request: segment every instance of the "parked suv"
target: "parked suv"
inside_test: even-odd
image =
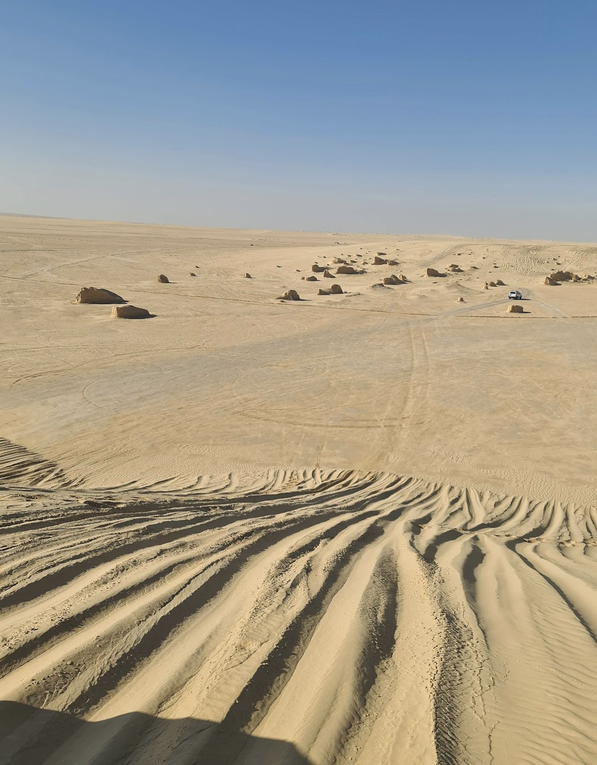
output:
[[[523,296],[522,297],[522,293],[516,290],[513,290],[509,292],[508,298],[510,299],[517,300],[521,300]]]

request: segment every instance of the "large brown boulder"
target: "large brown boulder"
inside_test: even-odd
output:
[[[289,289],[280,299],[282,300],[293,301],[300,301],[301,299],[297,291],[293,289]]]
[[[157,281],[160,283],[169,283],[169,280],[167,276],[163,274],[159,274],[157,278]]]
[[[523,306],[522,306],[518,304],[510,304],[507,309],[508,314],[509,313],[524,313],[524,311]]]
[[[352,266],[346,265],[342,265],[337,268],[336,273],[339,274],[358,274],[359,272]]]
[[[129,305],[115,306],[112,308],[111,315],[112,318],[137,319],[141,319],[150,318],[152,315],[145,309],[136,307],[132,305],[128,304]]]
[[[330,290],[330,294],[343,294],[343,291],[341,287],[338,283],[333,284],[335,285],[331,285]]]
[[[444,273],[442,273],[433,268],[429,267],[426,270],[426,276],[429,277],[444,277],[447,275]]]
[[[76,303],[102,304],[125,303],[126,301],[119,295],[109,290],[103,288],[87,287],[82,287],[76,298]]]

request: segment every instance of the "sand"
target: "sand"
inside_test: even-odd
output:
[[[0,490],[2,534],[0,560],[0,764],[225,763],[399,764],[456,763],[594,763],[597,756],[597,600],[597,350],[597,284],[591,281],[543,284],[554,269],[597,275],[597,245],[427,237],[214,230],[0,216],[1,273]],[[74,297],[87,284],[98,284],[152,313],[151,321],[113,321],[110,305],[76,304]],[[344,294],[321,298],[318,283],[304,280],[314,264],[335,269],[336,258],[355,262],[362,273],[343,275]],[[395,265],[372,263],[378,251],[397,263],[409,282],[371,289],[396,271]],[[523,315],[507,314],[509,289],[523,292]],[[301,301],[279,301],[288,290],[298,290]],[[426,277],[429,267],[446,276]]]

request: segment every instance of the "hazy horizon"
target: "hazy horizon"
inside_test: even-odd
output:
[[[597,9],[588,2],[573,2],[562,9],[535,2],[487,7],[465,0],[447,5],[436,0],[418,3],[314,3],[202,4],[175,2],[166,8],[156,2],[119,4],[110,0],[95,8],[61,0],[49,7],[40,0],[8,1],[0,31],[4,117],[0,129],[4,150],[0,166],[0,210],[41,216],[211,227],[289,230],[384,232],[553,241],[597,241],[597,150],[594,133],[597,104],[591,96],[597,60],[591,40]]]

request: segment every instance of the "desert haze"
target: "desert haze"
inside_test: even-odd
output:
[[[0,492],[0,765],[426,765],[586,764],[597,763],[597,245],[436,237],[207,229],[34,218],[0,216]],[[520,290],[523,300],[508,300],[510,290]]]

